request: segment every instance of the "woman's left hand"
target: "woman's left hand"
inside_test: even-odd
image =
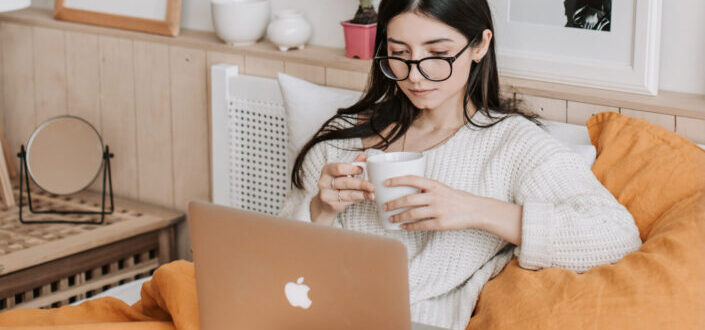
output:
[[[383,205],[384,212],[407,207],[413,207],[389,218],[393,223],[414,221],[418,222],[402,224],[402,229],[413,231],[448,230],[476,228],[481,228],[481,218],[477,211],[481,209],[480,205],[484,198],[465,191],[454,189],[438,181],[413,175],[407,175],[388,179],[384,182],[385,186],[411,186],[419,189],[420,193],[408,195],[395,200],[389,201]]]

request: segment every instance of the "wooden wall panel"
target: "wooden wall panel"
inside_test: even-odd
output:
[[[608,111],[615,112],[619,112],[619,108],[607,106],[592,104],[578,102],[568,101],[567,104],[567,122],[573,124],[580,125],[584,126],[590,117],[595,114]]]
[[[136,124],[138,142],[137,147],[138,189],[138,200],[173,208],[173,176],[171,114],[169,51],[168,45],[143,41],[134,41],[135,98]]]
[[[551,120],[561,122],[566,122],[567,118],[567,105],[565,100],[559,100],[535,96],[516,93],[515,98],[518,107],[523,110],[526,110],[539,115],[543,119]]]
[[[128,39],[99,36],[101,100],[101,118],[104,141],[115,155],[111,161],[112,181],[115,194],[125,198],[138,199],[138,182],[135,105],[133,65],[133,41]]]
[[[281,60],[277,60],[273,59],[256,57],[250,56],[245,56],[245,68],[240,72],[250,75],[254,75],[266,77],[276,78],[278,72],[284,72],[284,62]]]
[[[9,148],[14,155],[20,150],[20,144],[26,144],[35,127],[36,119],[34,104],[35,90],[33,76],[34,72],[32,28],[28,26],[9,23],[0,23],[0,32],[2,40],[3,65],[4,105],[4,131],[7,137]],[[15,161],[19,162],[15,156]]]
[[[99,48],[97,35],[79,32],[66,31],[66,62],[67,96],[68,114],[80,117],[88,121],[102,134],[102,129],[100,113],[100,95],[101,89]]]
[[[681,135],[699,144],[705,144],[705,120],[678,116],[676,118],[676,132]]]
[[[34,61],[35,99],[36,123],[37,126],[49,118],[67,114],[67,82],[66,71],[65,32],[62,30],[39,27],[33,27],[34,54],[33,57]]]
[[[661,114],[649,112],[630,109],[621,108],[619,113],[635,118],[643,119],[653,124],[659,125],[671,131],[675,131],[675,116],[671,115]]]
[[[207,124],[206,71],[206,52],[202,50],[171,46],[170,51],[172,121],[174,175],[174,208],[181,210],[187,210],[188,202],[193,199],[210,200],[210,184],[209,180],[210,160],[209,156],[210,142],[210,135]]]
[[[219,52],[215,51],[207,51],[207,71],[210,72],[210,66],[221,63],[225,63],[229,64],[238,65],[240,72],[244,72],[245,60],[244,55],[235,54]]]
[[[100,72],[100,64],[98,36],[94,34],[70,31],[66,31],[65,37],[66,61],[67,105],[67,113],[84,119],[90,123],[102,136],[103,134],[100,112],[100,93],[101,89]],[[102,191],[102,172],[89,188],[94,191]]]
[[[307,64],[292,62],[285,62],[284,72],[288,74],[308,81],[314,83],[321,85],[325,85],[326,80],[325,73],[325,67]]]
[[[359,72],[353,71],[343,70],[327,67],[326,70],[326,85],[334,87],[349,89],[362,91],[366,86],[369,77],[368,73]]]

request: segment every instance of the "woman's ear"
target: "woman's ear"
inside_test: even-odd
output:
[[[493,34],[491,30],[485,29],[482,34],[482,41],[478,47],[474,47],[472,53],[472,60],[476,62],[481,61],[486,54],[489,48]]]

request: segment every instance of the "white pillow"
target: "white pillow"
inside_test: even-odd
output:
[[[589,139],[589,134],[586,126],[572,124],[543,119],[538,119],[545,124],[546,129],[549,134],[570,148],[586,160],[586,161],[591,169],[596,159],[596,149]]]
[[[284,73],[278,73],[278,79],[284,102],[284,107],[286,111],[289,134],[288,152],[288,169],[292,169],[296,157],[304,145],[318,131],[325,121],[334,116],[339,108],[349,107],[358,101],[363,94],[359,91],[321,86]]]

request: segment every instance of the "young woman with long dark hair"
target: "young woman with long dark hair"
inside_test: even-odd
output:
[[[491,13],[486,0],[384,0],[380,3],[375,47],[377,51],[368,86],[359,102],[331,117],[304,147],[296,159],[292,174],[292,188],[284,202],[280,216],[400,239],[407,247],[412,321],[457,329],[466,328],[483,284],[502,270],[513,256],[517,256],[520,266],[530,269],[558,267],[581,272],[597,265],[615,262],[641,245],[638,230],[631,215],[595,177],[583,159],[543,130],[534,116],[516,109],[512,103],[501,101]],[[421,192],[385,203],[386,210],[412,207],[393,217],[393,221],[406,223],[401,231],[386,231],[377,216],[373,184],[360,178],[361,169],[349,163],[365,160],[367,153],[402,151],[423,152],[427,161],[425,177],[405,176],[390,179],[389,186],[414,186]]]

